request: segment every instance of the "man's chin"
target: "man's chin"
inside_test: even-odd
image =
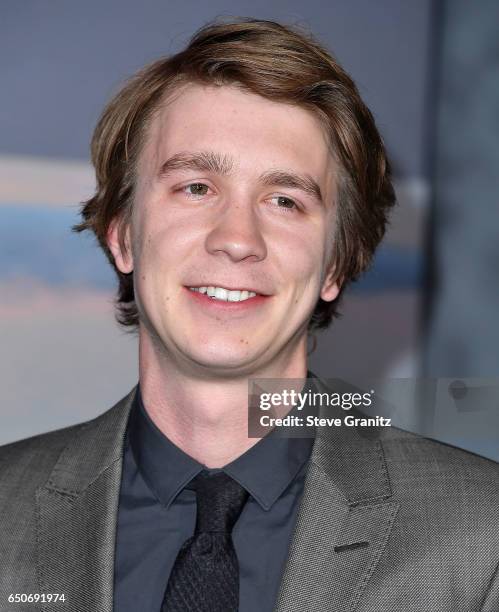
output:
[[[223,350],[221,351],[205,351],[193,353],[187,356],[195,368],[199,369],[200,373],[209,374],[223,378],[231,378],[237,376],[251,376],[253,372],[257,369],[260,361],[255,353],[241,352]]]

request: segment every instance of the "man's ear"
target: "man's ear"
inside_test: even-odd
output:
[[[341,288],[341,284],[340,280],[335,278],[335,267],[331,266],[330,270],[326,276],[322,284],[320,295],[321,299],[327,302],[331,302],[335,300],[339,293]]]
[[[133,260],[131,250],[130,227],[128,223],[124,233],[124,244],[122,248],[119,238],[120,228],[122,222],[119,218],[115,218],[109,225],[107,236],[106,238],[108,247],[113,255],[116,266],[121,273],[129,273],[133,271]]]

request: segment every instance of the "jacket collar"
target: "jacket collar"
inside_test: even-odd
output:
[[[382,446],[383,427],[370,428],[342,425],[341,426],[321,428],[317,435],[312,454],[312,460],[329,478],[348,504],[353,507],[359,504],[385,500],[392,496],[392,492]],[[354,409],[347,411],[337,408],[321,407],[320,416],[324,418],[336,417],[343,420],[346,415],[361,418],[366,416]],[[334,393],[358,391],[342,381],[335,381]],[[330,393],[334,390],[321,379],[316,376],[316,385],[319,392]]]
[[[319,431],[312,450],[311,461],[326,473],[349,504],[354,505],[368,501],[388,499],[392,495],[381,442],[381,429],[367,429],[342,426],[325,428]],[[131,392],[110,409],[98,417],[79,426],[74,436],[61,454],[45,486],[49,490],[76,497],[82,493],[112,465],[122,459],[126,428],[138,388],[134,387]],[[343,418],[345,414],[343,410],[322,407],[319,416]],[[331,388],[320,378],[314,375],[314,382],[319,392],[332,392]],[[363,416],[353,410],[348,413],[357,416]]]

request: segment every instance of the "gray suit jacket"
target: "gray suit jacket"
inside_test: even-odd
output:
[[[499,612],[499,464],[394,428],[383,428],[378,435],[346,426],[324,430],[314,444],[296,527],[282,581],[275,612]],[[113,608],[113,576],[116,525],[125,429],[134,391],[95,420],[0,447],[0,612],[28,611],[111,612]],[[8,603],[9,594],[65,593],[65,604]]]

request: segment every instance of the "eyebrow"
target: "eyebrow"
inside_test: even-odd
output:
[[[181,152],[173,155],[161,165],[158,175],[160,179],[165,178],[172,172],[176,170],[192,170],[204,172],[210,172],[224,176],[230,175],[234,167],[233,159],[229,156],[210,151],[204,152]],[[323,199],[320,187],[316,181],[309,175],[301,175],[291,171],[274,169],[262,173],[259,178],[259,182],[267,186],[278,186],[298,189],[314,197],[323,205]]]
[[[265,185],[270,186],[276,186],[300,189],[316,198],[321,204],[323,201],[321,190],[318,184],[313,178],[308,175],[299,175],[293,172],[277,170],[271,170],[260,176],[260,182]]]
[[[211,172],[222,175],[229,175],[233,168],[233,162],[228,156],[209,151],[205,152],[186,153],[182,152],[175,154],[162,164],[159,173],[159,178],[166,178],[173,170],[182,170],[186,169]]]

